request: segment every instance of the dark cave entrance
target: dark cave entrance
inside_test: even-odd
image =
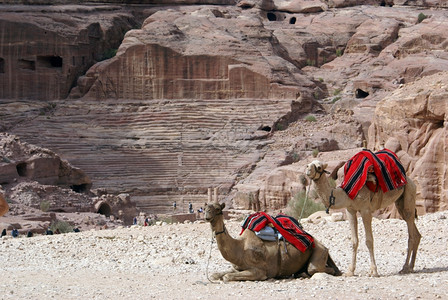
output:
[[[27,175],[27,164],[25,163],[20,163],[16,165],[16,169],[19,176],[22,177],[26,177]]]
[[[269,132],[273,129],[269,126],[262,126],[260,129],[260,130],[268,132]]]
[[[0,57],[0,73],[5,73],[5,61],[4,59]]]
[[[364,91],[361,89],[356,89],[355,96],[357,98],[365,98],[370,95],[369,94],[369,93],[365,91]]]
[[[267,17],[269,21],[276,21],[277,19],[277,15],[276,17],[275,13],[269,12],[268,14],[267,12]]]
[[[88,184],[81,184],[79,185],[71,185],[70,187],[74,192],[81,193],[88,191]]]
[[[63,60],[62,57],[58,56],[38,56],[37,59],[38,65],[42,67],[51,68],[62,68],[63,64]]]
[[[110,217],[111,213],[111,208],[108,203],[102,202],[104,203],[101,203],[97,210],[97,213],[104,215],[107,217]]]

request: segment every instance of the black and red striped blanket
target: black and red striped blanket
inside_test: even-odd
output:
[[[387,149],[384,149],[375,153],[369,150],[365,150],[361,151],[348,160],[344,167],[344,179],[341,187],[353,201],[359,191],[364,185],[366,183],[368,172],[373,172],[376,176],[379,186],[383,192],[386,192],[403,186],[407,183],[405,170],[395,153]]]
[[[292,217],[286,215],[280,214],[275,217],[271,217],[271,216],[263,212],[256,212],[256,213],[249,215],[245,219],[242,224],[242,230],[240,236],[246,228],[255,231],[259,231],[269,224],[272,224],[277,231],[290,243],[302,252],[305,252],[311,245],[314,249],[314,238],[309,234],[304,231],[299,224],[297,220]]]

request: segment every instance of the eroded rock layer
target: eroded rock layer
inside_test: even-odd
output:
[[[398,89],[379,103],[375,113],[375,120],[370,129],[370,138],[373,144],[378,147],[384,146],[396,152],[406,167],[409,175],[417,181],[420,205],[424,207],[426,212],[430,212],[448,209],[448,189],[447,185],[448,179],[447,171],[448,159],[447,155],[448,135],[447,127],[448,113],[447,101],[448,97],[448,73],[444,72],[427,77]]]
[[[17,27],[17,35],[33,40],[31,35],[21,35],[24,27],[36,32],[36,41],[29,44],[2,30],[3,40],[0,55],[1,97],[15,100],[2,100],[1,128],[37,145],[52,149],[86,172],[95,185],[116,192],[130,192],[143,210],[168,211],[175,200],[183,210],[190,201],[202,206],[207,187],[220,186],[222,196],[237,183],[247,184],[247,191],[240,199],[248,199],[253,189],[266,199],[265,207],[276,209],[284,205],[296,190],[302,189],[299,174],[274,168],[304,159],[315,150],[324,152],[361,147],[363,139],[369,137],[371,148],[388,141],[379,132],[368,134],[377,102],[402,85],[448,69],[446,11],[438,9],[436,1],[401,1],[397,7],[390,1],[276,1],[272,2],[242,1],[237,6],[209,5],[143,8],[133,15],[146,18],[140,29],[128,31],[121,42],[124,33],[138,18],[132,19],[128,10],[113,6],[44,7],[49,11],[45,24],[42,16],[30,13],[1,15],[2,25],[12,30]],[[442,155],[430,156],[439,167],[431,182],[426,182],[428,169],[418,171],[420,163],[410,164],[410,172],[431,188],[419,187],[419,201],[429,212],[443,207],[440,194],[447,191],[434,183],[443,179]],[[442,126],[424,114],[418,122],[411,121],[413,130],[400,132],[400,149],[413,159],[420,160],[422,146],[411,142]],[[112,46],[111,36],[121,43],[115,57],[94,64],[97,54]],[[312,111],[323,124],[300,123]],[[52,102],[13,101],[20,98],[46,99]],[[62,20],[55,17],[57,10],[71,15]],[[278,132],[290,128],[293,136]],[[397,121],[393,114],[400,106],[393,110],[388,118]],[[45,29],[50,38],[42,42]],[[339,161],[350,157],[336,157]],[[18,14],[22,19],[12,19]],[[90,63],[84,64],[82,57]]]

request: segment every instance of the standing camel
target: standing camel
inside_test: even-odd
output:
[[[314,247],[308,247],[303,253],[289,242],[269,241],[265,241],[261,239],[251,230],[245,230],[242,235],[235,239],[228,232],[224,224],[223,209],[226,204],[220,204],[216,201],[213,203],[205,204],[205,217],[206,221],[210,222],[212,231],[216,238],[219,250],[224,258],[233,264],[234,270],[213,274],[212,278],[216,280],[232,281],[265,280],[269,278],[277,278],[288,277],[294,274],[307,271],[310,276],[317,272],[325,272],[332,275],[341,275],[340,271],[334,263],[329,254],[328,249],[314,239]]]
[[[353,276],[356,265],[356,259],[358,244],[358,227],[357,212],[360,212],[365,229],[366,239],[366,244],[369,251],[371,264],[369,275],[377,277],[378,275],[377,268],[374,256],[374,247],[371,223],[372,221],[372,214],[377,210],[388,206],[394,202],[399,213],[406,222],[408,230],[408,244],[407,255],[404,266],[400,272],[402,274],[408,273],[413,271],[418,247],[420,242],[421,236],[415,224],[416,212],[415,197],[416,199],[416,187],[413,181],[408,177],[406,177],[407,182],[403,187],[384,192],[380,189],[376,192],[372,192],[368,187],[364,185],[353,200],[347,194],[341,187],[333,188],[330,184],[328,178],[324,173],[328,173],[325,169],[328,165],[316,160],[307,165],[306,171],[307,176],[314,182],[317,194],[327,209],[331,207],[335,209],[346,208],[351,230],[352,252],[352,259],[346,276]]]
[[[8,212],[9,210],[9,206],[4,196],[4,194],[2,190],[0,188],[0,216],[2,216]]]

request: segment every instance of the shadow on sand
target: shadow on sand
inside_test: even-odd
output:
[[[437,267],[433,268],[426,268],[419,270],[415,270],[414,273],[433,273],[442,272],[446,272],[448,271],[448,267]]]

